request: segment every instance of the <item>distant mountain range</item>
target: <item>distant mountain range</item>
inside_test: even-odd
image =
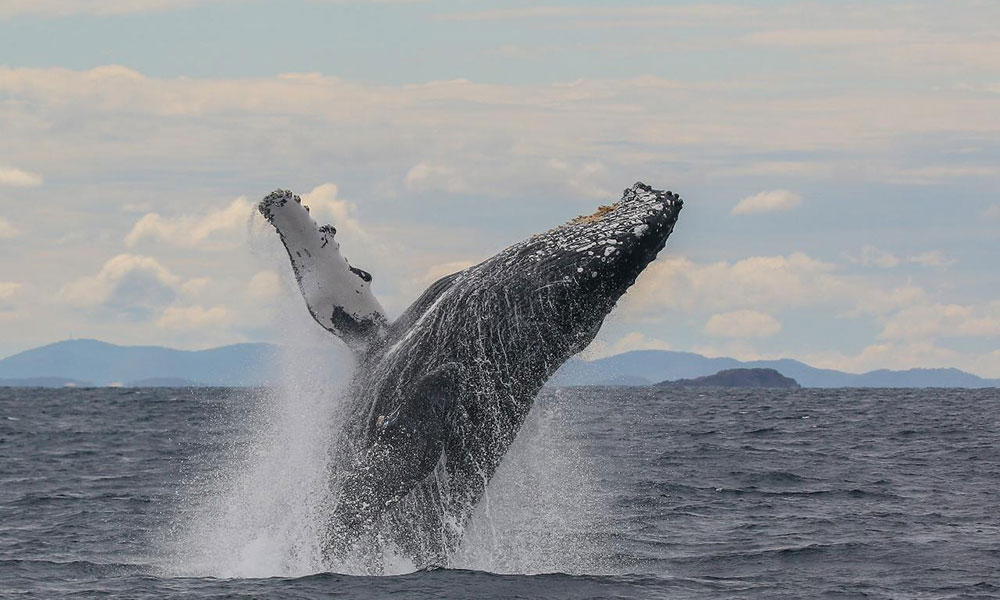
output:
[[[955,369],[914,369],[902,371],[879,370],[861,374],[855,374],[826,369],[818,369],[792,359],[761,361],[740,361],[730,358],[709,358],[693,353],[655,350],[629,352],[605,358],[589,361],[574,358],[567,362],[550,381],[550,385],[648,385],[666,380],[691,379],[714,374],[727,369],[748,368],[774,369],[783,375],[794,379],[804,387],[830,388],[835,387],[959,387],[969,388],[1000,387],[1000,379],[986,379]]]
[[[237,344],[201,351],[185,351],[156,346],[120,346],[95,340],[80,339],[60,342],[23,352],[0,360],[0,386],[36,386],[59,387],[66,385],[188,386],[193,385],[232,386],[261,386],[277,380],[277,346],[264,343]],[[574,358],[567,362],[549,382],[554,386],[607,385],[647,385],[667,380],[690,379],[712,375],[727,369],[750,368],[773,369],[807,387],[1000,387],[1000,379],[984,379],[957,369],[913,369],[905,371],[882,370],[859,374],[816,368],[792,359],[744,362],[729,358],[709,358],[693,353],[655,350],[629,352],[591,361]]]
[[[230,386],[250,386],[265,385],[276,376],[274,362],[277,346],[261,343],[238,344],[200,351],[185,351],[156,346],[120,346],[90,339],[79,339],[59,342],[13,355],[0,361],[0,385],[41,385],[46,387],[68,385],[186,386],[197,385]]]

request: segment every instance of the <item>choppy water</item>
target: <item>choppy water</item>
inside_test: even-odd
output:
[[[0,595],[7,597],[261,597],[292,598],[401,596],[411,598],[1000,598],[1000,391],[880,390],[721,391],[626,389],[546,390],[482,504],[454,568],[436,570],[379,577],[318,573],[310,519],[322,508],[321,453],[308,450],[318,442],[301,433],[323,428],[322,401],[283,407],[281,399],[257,392],[216,390],[0,390]]]

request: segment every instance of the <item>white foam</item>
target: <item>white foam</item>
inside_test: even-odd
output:
[[[577,434],[566,413],[576,409],[564,400],[558,390],[543,401],[537,403],[490,483],[487,492],[466,529],[461,547],[449,566],[500,573],[534,574],[543,573],[594,573],[609,572],[603,560],[607,551],[597,543],[607,510],[597,486],[597,478],[577,439]]]
[[[245,397],[232,400],[247,404],[235,417],[251,424],[244,438],[233,440],[228,458],[210,478],[195,487],[191,497],[183,499],[184,514],[167,541],[164,571],[175,576],[247,577],[300,576],[330,570],[323,562],[321,546],[331,502],[329,487],[329,469],[332,443],[340,424],[337,420],[344,411],[344,391],[351,375],[350,354],[341,344],[312,321],[290,289],[278,328],[285,335],[280,363],[282,376],[269,391],[247,392]]]

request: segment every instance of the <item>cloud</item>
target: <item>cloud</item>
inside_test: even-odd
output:
[[[148,213],[137,221],[125,238],[127,246],[133,246],[146,239],[181,247],[199,247],[208,242],[218,244],[220,237],[231,234],[245,227],[253,212],[255,206],[245,198],[241,197],[232,201],[226,208],[214,210],[202,215],[186,215],[170,218],[162,216],[158,213]]]
[[[7,320],[17,318],[16,305],[11,302],[15,297],[20,295],[23,291],[24,285],[18,282],[6,281],[0,281],[0,319]]]
[[[874,266],[887,269],[896,267],[902,262],[899,258],[891,253],[870,245],[865,245],[858,256],[847,255],[848,260],[854,263],[869,267]]]
[[[743,199],[731,210],[731,215],[773,212],[788,211],[800,207],[803,197],[791,191],[779,189],[770,191],[761,192]]]
[[[924,289],[911,283],[894,286],[883,278],[842,274],[837,265],[813,258],[803,253],[794,253],[787,256],[771,256],[751,257],[733,262],[698,263],[684,257],[668,256],[651,264],[621,301],[620,317],[640,322],[657,323],[676,318],[676,312],[695,314],[747,311],[771,314],[791,309],[816,309],[836,318],[873,317],[880,320],[903,309],[928,303],[928,295]],[[715,333],[723,332],[719,319],[712,325]],[[759,332],[769,331],[763,325]]]
[[[198,331],[211,327],[224,326],[230,323],[232,317],[228,309],[223,306],[217,306],[206,308],[194,304],[194,306],[171,306],[166,308],[155,324],[159,328],[174,331]]]
[[[202,0],[0,0],[0,18],[24,14],[46,16],[62,17],[81,14],[108,15],[136,12],[158,11],[175,9],[195,4]]]
[[[356,216],[357,209],[354,204],[338,198],[338,186],[332,183],[324,183],[301,195],[302,200],[310,209],[311,216],[321,225],[327,222],[331,224],[340,232],[345,232],[365,239],[368,235]]]
[[[743,37],[743,41],[749,44],[772,47],[797,48],[836,46],[842,46],[855,47],[865,45],[884,45],[890,43],[898,43],[903,36],[901,31],[897,30],[863,29],[792,29],[790,30],[764,31],[754,32]]]
[[[23,284],[9,281],[0,281],[0,301],[9,300],[20,293],[23,289]]]
[[[855,299],[855,306],[842,316],[854,317],[865,315],[883,316],[891,313],[901,308],[927,303],[927,293],[921,288],[910,283],[905,285],[886,289],[874,286],[858,287]]]
[[[878,337],[884,340],[926,340],[936,338],[972,338],[977,337],[1000,338],[1000,300],[984,305],[934,304],[912,306],[904,308],[887,319],[881,332]]]
[[[525,7],[445,13],[438,15],[438,19],[454,21],[487,21],[541,19],[595,19],[599,21],[609,18],[625,18],[642,19],[657,18],[703,20],[730,20],[755,15],[758,11],[750,8],[731,5],[688,4],[672,6],[621,6],[607,7],[563,6],[546,5]]]
[[[809,354],[800,358],[806,363],[819,368],[834,369],[854,373],[861,373],[879,369],[889,369],[902,370],[914,368],[937,368],[956,365],[964,361],[965,357],[955,350],[940,347],[928,341],[912,341],[908,342],[889,342],[874,344],[864,347],[857,355],[828,351]]]
[[[1000,348],[985,355],[976,358],[971,368],[974,372],[982,374],[985,377],[996,378],[1000,379]]]
[[[834,174],[835,170],[829,163],[823,162],[799,161],[786,160],[788,161],[771,161],[751,162],[737,166],[720,169],[720,174],[729,176],[762,175],[788,177],[828,177]]]
[[[275,271],[262,271],[255,274],[250,280],[247,285],[247,293],[251,298],[264,299],[274,298],[281,295],[283,288],[282,282],[280,276]]]
[[[256,213],[256,204],[242,196],[233,200],[228,206],[198,215],[181,215],[173,217],[165,217],[155,212],[144,215],[133,227],[124,239],[128,246],[133,246],[144,240],[151,240],[176,246],[192,248],[230,246],[238,242],[239,235],[246,231],[247,225]],[[355,215],[356,207],[352,204],[337,198],[338,188],[334,183],[324,183],[301,195],[302,200],[310,209],[311,216],[320,224],[330,222],[341,232],[346,232],[363,237],[367,235]]]
[[[926,267],[944,268],[953,265],[956,261],[948,257],[941,250],[933,250],[902,258],[894,254],[871,245],[865,245],[857,255],[845,253],[845,257],[852,263],[867,267],[877,267],[885,269],[895,268],[905,263],[915,264]]]
[[[198,296],[202,294],[212,286],[212,279],[209,277],[199,277],[197,278],[191,279],[181,284],[180,291],[186,296]]]
[[[477,263],[461,260],[463,261],[454,261],[433,265],[426,270],[419,279],[417,283],[423,288],[425,288],[443,277],[463,270],[472,266]]]
[[[212,0],[0,0],[0,18],[7,18],[18,15],[31,15],[49,17],[66,17],[78,15],[90,15],[105,16],[135,13],[173,11],[208,3]],[[417,3],[425,0],[314,0],[320,2],[343,4],[352,3]],[[248,3],[247,0],[227,0],[231,4]]]
[[[670,350],[671,346],[668,342],[654,337],[648,337],[645,333],[634,331],[626,334],[614,342],[610,343],[597,338],[582,354],[582,358],[593,360],[626,352],[641,350]]]
[[[1000,203],[994,204],[987,208],[984,212],[984,217],[989,218],[1000,218]]]
[[[537,158],[527,159],[515,157],[500,166],[493,160],[464,165],[460,167],[439,162],[422,161],[409,170],[404,179],[404,185],[408,191],[419,193],[438,192],[447,194],[486,197],[509,196],[515,193],[529,190],[542,196],[610,200],[616,195],[607,185],[609,172],[605,165],[598,161],[572,161],[559,158],[544,160]]]
[[[127,254],[121,254],[107,261],[96,275],[79,278],[64,285],[57,295],[57,301],[81,308],[102,308],[116,314],[136,319],[147,318],[153,309],[170,304],[178,294],[182,280],[164,267],[152,257]]]
[[[403,180],[406,188],[412,191],[427,192],[441,191],[450,194],[462,194],[471,193],[475,188],[465,181],[458,169],[446,165],[432,164],[423,161],[410,169]]]
[[[794,253],[787,256],[770,256],[752,257],[734,262],[696,263],[684,257],[668,256],[652,263],[640,277],[637,283],[624,298],[622,312],[627,315],[654,318],[664,318],[666,312],[672,309],[693,312],[703,310],[727,310],[739,308],[756,308],[765,309],[794,307],[841,302],[846,298],[853,298],[858,290],[856,283],[835,273],[836,265],[813,258],[803,253]]]
[[[396,175],[409,192],[465,193],[473,189],[478,197],[522,197],[528,193],[558,201],[567,197],[606,198],[625,175],[671,164],[680,174],[695,170],[744,177],[748,153],[793,156],[806,151],[826,153],[823,165],[776,161],[754,167],[795,173],[795,177],[850,171],[854,179],[884,181],[892,171],[923,168],[919,154],[901,163],[907,140],[935,136],[988,135],[1000,131],[993,118],[997,104],[967,90],[945,89],[929,95],[885,87],[842,90],[834,97],[810,89],[784,96],[763,81],[678,81],[648,76],[538,84],[504,85],[455,80],[402,85],[363,84],[314,73],[232,79],[149,77],[125,67],[110,65],[83,71],[0,67],[0,94],[10,98],[9,111],[18,139],[45,136],[52,141],[52,168],[83,170],[98,178],[109,163],[119,169],[188,169],[225,159],[227,170],[245,172],[267,165],[275,173],[318,173],[319,163],[334,161],[349,169]],[[71,121],[81,125],[71,129],[53,129],[51,123]],[[317,128],[339,131],[336,137],[316,136]],[[952,169],[975,169],[982,165],[957,163]],[[670,113],[671,119],[650,118]]]
[[[948,257],[941,251],[935,250],[933,251],[928,251],[909,257],[908,261],[926,267],[936,267],[941,268],[951,266],[958,261]]]
[[[0,167],[0,186],[21,187],[39,187],[44,181],[43,177],[39,174],[10,167]]]
[[[20,235],[21,231],[10,224],[7,220],[0,216],[0,240],[5,239],[10,239]]]
[[[781,331],[782,327],[781,323],[769,314],[752,310],[739,310],[714,315],[709,319],[704,328],[706,334],[716,337],[741,338],[760,338],[769,337]]]

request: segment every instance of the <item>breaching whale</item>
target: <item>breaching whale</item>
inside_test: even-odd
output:
[[[665,245],[683,204],[676,194],[636,183],[614,204],[518,243],[483,262],[435,281],[401,316],[391,323],[371,290],[372,275],[351,265],[341,253],[334,226],[317,226],[298,196],[287,190],[276,190],[261,201],[258,210],[275,227],[289,255],[294,273],[310,314],[322,326],[341,339],[355,352],[357,363],[330,483],[334,492],[324,548],[330,560],[362,556],[368,570],[375,570],[386,546],[410,558],[417,568],[445,564],[460,540],[463,529],[545,382],[568,358],[587,347],[618,300]]]

